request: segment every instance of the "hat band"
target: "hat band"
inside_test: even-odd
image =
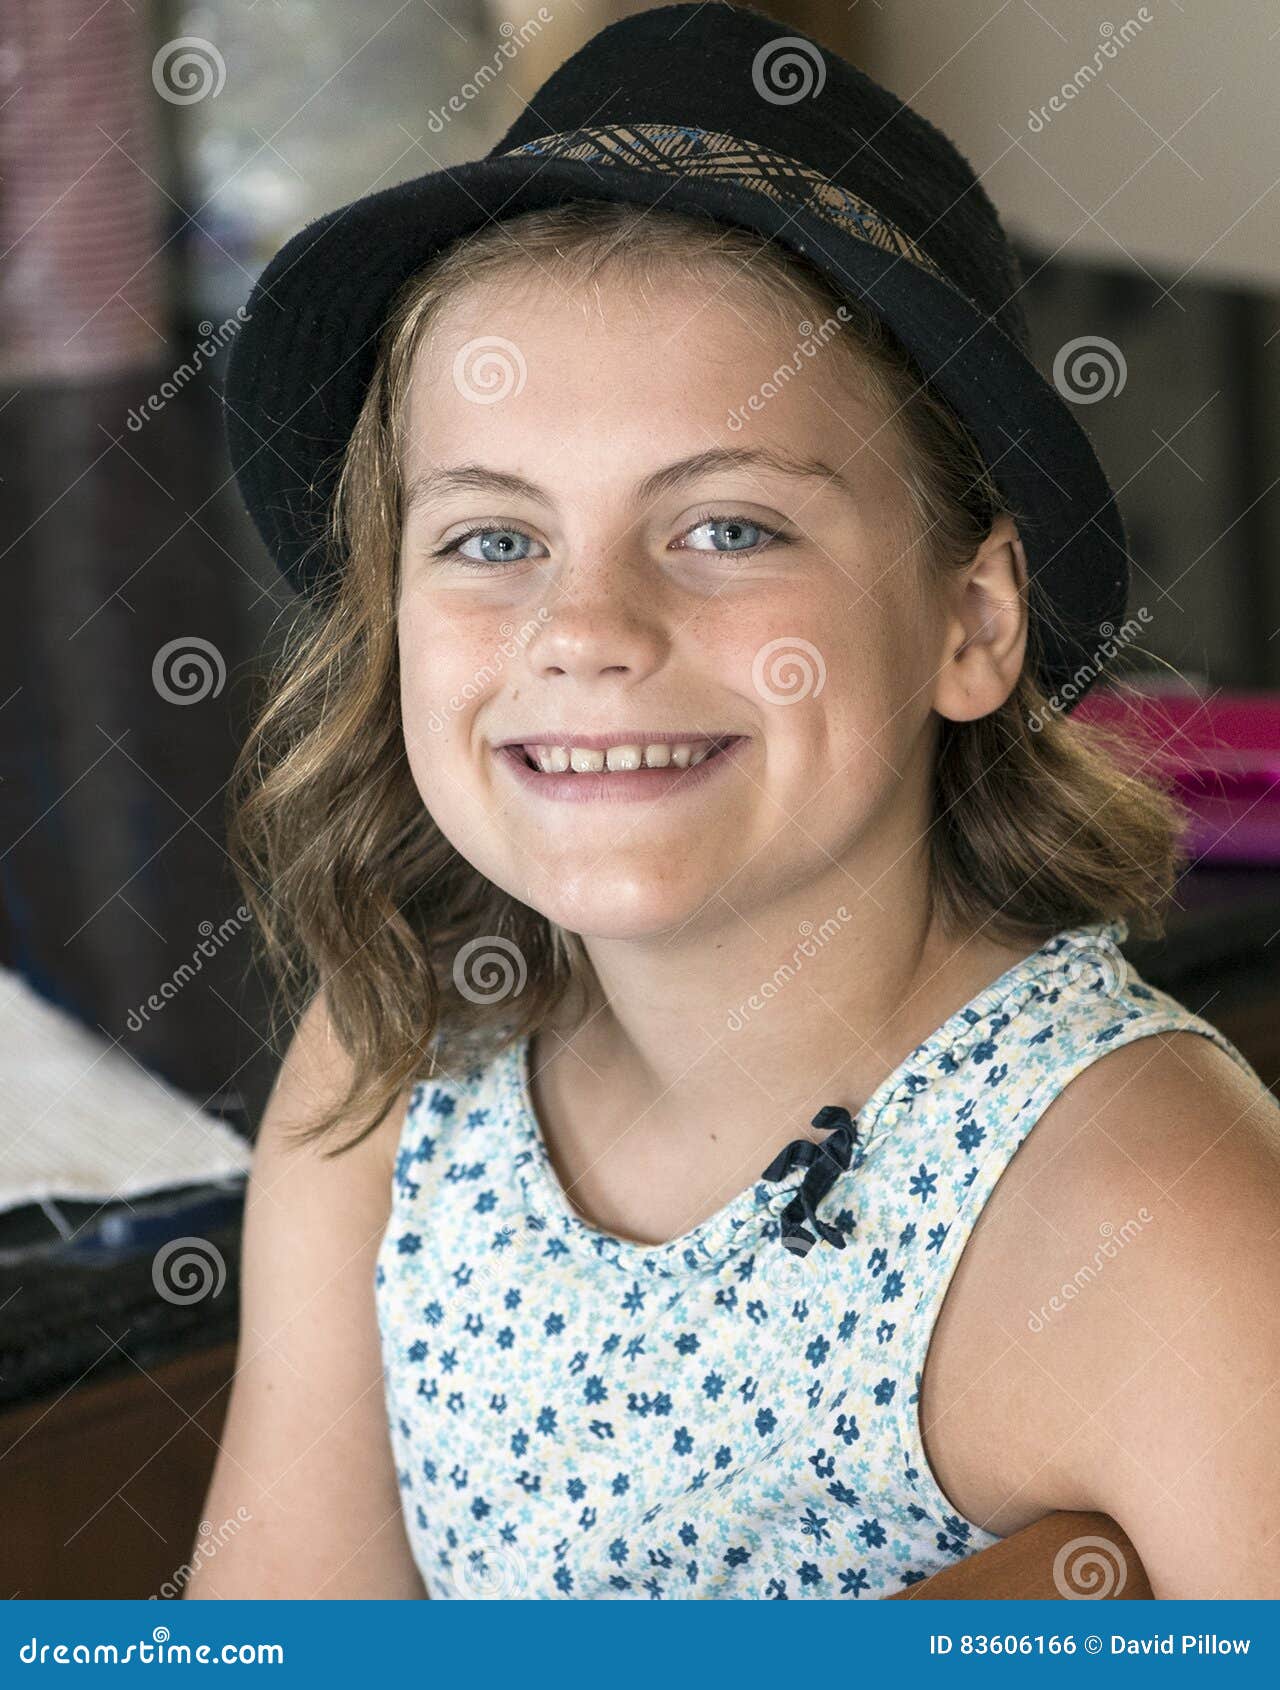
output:
[[[789,156],[727,134],[692,127],[650,123],[583,128],[539,137],[495,156],[537,155],[688,176],[723,177],[792,211],[807,211],[851,236],[911,262],[954,289],[948,276],[910,237],[859,196]]]

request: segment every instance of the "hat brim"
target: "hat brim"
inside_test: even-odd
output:
[[[1069,686],[1068,711],[1083,695],[1102,666],[1095,650],[1124,618],[1130,574],[1121,513],[1091,444],[1067,403],[999,326],[954,288],[912,261],[723,176],[670,174],[534,154],[483,158],[412,179],[331,212],[299,231],[271,259],[250,294],[245,321],[231,349],[223,395],[230,457],[246,506],[278,567],[302,593],[312,592],[335,561],[323,548],[324,513],[374,369],[379,333],[399,287],[454,240],[521,211],[579,198],[623,200],[733,223],[773,238],[817,263],[835,285],[876,312],[907,348],[924,376],[968,426],[1004,499],[1017,514],[1029,572],[1029,595],[1044,654],[1038,679],[1050,696]]]

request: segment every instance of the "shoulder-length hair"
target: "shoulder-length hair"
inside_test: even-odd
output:
[[[402,287],[380,335],[375,372],[338,473],[324,544],[345,560],[330,589],[299,605],[231,778],[230,848],[287,1023],[322,989],[330,1024],[350,1058],[350,1091],[298,1136],[313,1139],[354,1121],[362,1128],[344,1150],[378,1126],[404,1088],[454,1061],[494,1053],[587,997],[592,970],[583,942],[481,876],[437,829],[410,775],[401,734],[396,628],[406,387],[417,349],[444,302],[470,284],[553,273],[569,289],[585,289],[602,270],[619,266],[639,289],[678,267],[774,316],[794,339],[798,327],[820,337],[858,393],[874,397],[900,438],[909,470],[906,526],[928,582],[972,558],[999,513],[1007,508],[966,429],[876,315],[837,293],[804,257],[744,230],[671,212],[587,200],[526,212],[458,241]],[[946,931],[1036,945],[1063,927],[1123,915],[1140,936],[1158,936],[1178,869],[1179,812],[1165,789],[1127,762],[1120,737],[1072,718],[1036,684],[1039,627],[1032,618],[1024,670],[1005,704],[976,721],[940,721],[928,848],[931,897]]]

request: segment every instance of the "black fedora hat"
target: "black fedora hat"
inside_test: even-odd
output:
[[[808,257],[847,295],[877,312],[912,356],[924,378],[963,419],[1018,522],[1028,564],[1030,604],[1044,654],[1038,677],[1049,694],[1075,678],[1064,707],[1070,709],[1099,672],[1098,642],[1124,619],[1129,573],[1125,532],[1113,491],[1071,406],[1032,363],[1017,261],[990,200],[964,156],[933,125],[850,63],[752,7],[711,0],[640,11],[601,30],[556,70],[485,158],[424,174],[324,215],[289,239],[254,285],[228,364],[223,408],[231,461],[247,508],[279,568],[302,592],[313,593],[342,562],[322,544],[326,507],[374,368],[379,330],[401,284],[457,238],[524,210],[587,197],[658,206],[744,226]]]

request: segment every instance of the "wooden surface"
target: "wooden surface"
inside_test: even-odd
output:
[[[1061,1512],[1048,1515],[1016,1534],[888,1598],[892,1600],[1062,1600],[1075,1599],[1112,1600],[1154,1599],[1152,1591],[1133,1543],[1113,1520],[1099,1512]]]
[[[180,1594],[223,1421],[236,1346],[228,1342],[144,1373],[136,1369],[96,1385],[75,1389],[0,1415],[0,1594],[5,1598],[142,1598]],[[235,1529],[234,1523],[211,1522],[210,1542]]]

